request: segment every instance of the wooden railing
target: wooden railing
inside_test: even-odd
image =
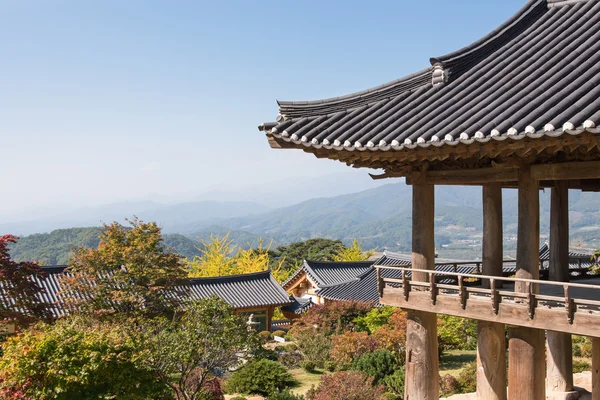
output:
[[[600,338],[600,285],[594,285],[491,276],[394,267],[377,266],[378,287],[381,303],[416,310],[502,323],[509,325],[522,326],[591,336]],[[540,294],[538,289],[543,286],[561,287],[562,296]],[[596,301],[573,296],[573,289],[586,289]],[[382,273],[383,268],[400,271],[400,278],[383,278]],[[416,281],[411,279],[413,271],[428,277],[428,282]],[[473,279],[485,281],[489,287],[467,285],[467,281]],[[457,284],[443,284],[437,282],[453,277]],[[513,283],[519,290],[507,290]]]

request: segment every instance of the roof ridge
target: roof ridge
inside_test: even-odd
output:
[[[202,281],[230,280],[242,278],[255,277],[257,278],[261,276],[271,276],[272,269],[267,269],[267,270],[249,273],[241,274],[230,275],[218,276],[206,277],[186,278],[191,283]]]
[[[373,104],[386,99],[395,97],[401,93],[415,89],[431,82],[432,68],[427,68],[417,72],[372,88],[355,92],[345,95],[318,100],[306,101],[277,101],[281,115],[287,118],[292,117],[307,117],[351,110],[355,109],[361,106]]]
[[[526,5],[496,29],[492,31],[482,38],[460,49],[442,56],[430,58],[431,66],[439,66],[447,68],[451,71],[453,68],[455,74],[468,65],[472,65],[480,59],[490,53],[490,49],[503,44],[513,36],[522,30],[527,28],[530,19],[536,19],[549,10],[547,0],[529,0]]]

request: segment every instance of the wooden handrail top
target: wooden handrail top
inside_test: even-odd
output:
[[[433,276],[452,276],[466,278],[484,279],[507,282],[525,282],[537,284],[546,285],[565,287],[581,288],[596,289],[600,290],[600,285],[590,285],[566,282],[562,282],[543,280],[537,280],[521,278],[509,278],[497,276],[493,276],[474,274],[459,273],[431,270],[425,270],[401,267],[383,266],[374,266],[378,269],[383,269],[398,270],[408,272],[416,272],[435,275]],[[390,282],[401,283],[396,280],[390,280]],[[381,278],[385,281],[389,280],[385,278]]]
[[[440,266],[445,266],[454,265],[458,266],[471,265],[480,265],[484,262],[481,260],[474,260],[472,261],[459,261],[455,262],[451,261],[447,262],[437,262],[433,265]],[[591,261],[591,257],[585,257],[569,257],[569,260],[572,261],[576,260],[579,261]],[[503,264],[508,263],[516,263],[516,259],[505,259],[501,261]],[[538,260],[541,262],[549,262],[549,258],[542,258]],[[383,267],[394,267],[392,266],[380,266]],[[396,266],[398,267],[393,268],[400,268],[400,266]]]

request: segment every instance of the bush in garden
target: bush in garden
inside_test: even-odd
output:
[[[289,351],[285,350],[280,353],[277,359],[277,361],[286,367],[291,369],[300,367],[303,361],[303,355],[298,351]]]
[[[286,391],[276,392],[268,396],[266,400],[304,400],[304,396],[291,393],[289,390],[284,390]]]
[[[271,338],[271,332],[267,331],[262,331],[258,333],[260,337],[264,342],[268,342]]]
[[[284,337],[286,334],[286,332],[281,330],[277,330],[273,332],[272,332],[270,336],[271,338],[280,337]]]
[[[314,305],[295,322],[290,332],[295,339],[298,331],[301,331],[307,328],[312,329],[316,329],[323,332],[328,335],[341,333],[347,330],[352,330],[355,325],[353,321],[357,318],[365,315],[373,308],[373,304],[361,302],[329,302],[323,305]]]
[[[373,386],[373,378],[359,371],[346,371],[322,376],[318,387],[311,388],[306,395],[306,400],[385,400],[385,391],[383,386]]]
[[[383,382],[388,391],[399,396],[404,396],[405,374],[405,366],[400,366],[402,367],[397,368],[393,374],[389,375],[384,378]]]
[[[128,336],[123,334],[123,326],[113,323],[92,321],[81,318],[69,317],[58,321],[53,325],[39,324],[14,337],[9,338],[3,345],[4,355],[0,360],[0,398],[5,399],[107,399],[111,398],[144,399],[166,399],[166,387],[162,385],[152,370],[141,366],[140,357],[140,348]]]
[[[314,362],[307,360],[305,360],[301,362],[301,365],[304,370],[309,373],[315,373],[317,368],[317,366]]]
[[[264,360],[251,361],[233,374],[227,382],[227,392],[250,394],[269,395],[286,389],[296,383],[294,379],[284,366],[276,362],[262,359]]]
[[[444,396],[449,396],[461,393],[461,388],[460,384],[456,378],[449,374],[440,377],[439,383],[440,385],[440,394]]]
[[[395,308],[390,306],[384,306],[379,308],[376,307],[372,309],[366,314],[362,316],[355,318],[353,322],[356,324],[356,331],[374,333],[375,331],[383,326],[388,324],[389,319],[395,311]]]
[[[438,316],[438,333],[439,343],[443,350],[475,350],[477,345],[477,325],[476,320],[462,318],[444,315]]]
[[[298,348],[304,359],[308,363],[314,366],[313,368],[323,368],[326,362],[329,361],[329,355],[331,347],[331,338],[323,332],[313,328],[309,328],[296,332],[296,337]]]
[[[331,359],[337,363],[338,369],[343,370],[349,369],[353,362],[364,354],[373,351],[377,349],[377,344],[373,337],[365,332],[346,332],[338,336],[333,337],[332,348],[330,353]]]
[[[377,348],[390,351],[396,358],[399,364],[403,365],[405,362],[406,331],[399,330],[387,325],[376,330],[371,336],[373,340],[377,343]]]
[[[352,369],[355,370],[364,372],[365,374],[374,378],[374,383],[377,384],[383,383],[383,380],[386,376],[393,375],[398,366],[396,358],[390,351],[384,350],[380,350],[369,353],[367,353],[355,360],[352,364]]]
[[[230,399],[231,400],[247,400],[247,398],[242,396],[236,396]]]
[[[462,393],[469,393],[476,392],[477,374],[477,365],[476,360],[467,364],[466,365],[459,374],[458,381],[460,385]]]

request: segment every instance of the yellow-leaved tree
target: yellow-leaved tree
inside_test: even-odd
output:
[[[363,250],[362,245],[357,239],[354,239],[351,246],[343,248],[336,252],[332,257],[334,261],[342,262],[359,261],[366,261],[374,255],[375,249],[367,250],[368,251]]]
[[[222,276],[250,273],[264,271],[271,268],[274,277],[281,282],[285,280],[290,272],[285,270],[284,265],[284,260],[275,260],[270,257],[270,245],[265,248],[261,239],[257,248],[252,248],[249,244],[247,249],[234,245],[228,234],[221,237],[217,235],[211,235],[209,241],[201,240],[203,247],[197,249],[202,253],[186,263],[191,278]]]

